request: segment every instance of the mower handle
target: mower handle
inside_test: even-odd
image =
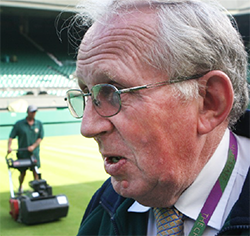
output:
[[[28,150],[27,146],[26,148],[12,149],[12,151],[23,151]]]
[[[24,151],[28,150],[27,146],[26,148],[12,149],[12,151],[16,151],[16,152],[20,151]],[[7,159],[8,155],[12,152],[8,153],[8,151],[5,158]]]

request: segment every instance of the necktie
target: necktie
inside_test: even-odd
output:
[[[167,235],[171,236],[174,235],[176,236],[183,235],[183,222],[182,220],[183,214],[178,211],[177,209],[173,208],[153,208],[153,210],[157,224],[157,236]]]

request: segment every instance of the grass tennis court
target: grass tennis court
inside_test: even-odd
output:
[[[14,221],[9,214],[9,200],[10,196],[9,185],[8,170],[5,159],[7,148],[7,140],[0,140],[0,177],[1,181],[0,186],[0,236],[52,236],[56,235],[65,236],[69,236],[76,235],[84,210],[92,195],[96,190],[108,176],[104,171],[102,159],[98,151],[97,145],[93,139],[87,139],[79,135],[71,135],[73,136],[49,137],[45,137],[41,144],[41,151],[40,155],[41,161],[41,166],[40,171],[43,177],[52,188],[54,195],[63,194],[67,196],[69,203],[69,209],[68,216],[57,221],[48,223],[28,226]],[[17,179],[19,174],[17,170],[12,169],[12,178],[15,192],[18,187],[18,183]],[[32,172],[27,171],[24,187],[24,191],[29,189],[28,182],[33,179]],[[8,156],[15,159],[15,151]],[[18,147],[15,139],[12,148]]]

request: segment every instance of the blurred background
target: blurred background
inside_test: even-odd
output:
[[[0,140],[7,139],[13,124],[18,120],[24,117],[28,105],[32,104],[37,106],[39,110],[36,118],[41,120],[44,124],[45,132],[46,136],[55,136],[62,135],[79,134],[79,121],[72,118],[66,108],[66,104],[64,100],[66,91],[77,86],[74,77],[74,73],[76,65],[76,45],[72,46],[69,42],[67,35],[67,29],[63,29],[74,14],[76,1],[38,1],[0,1],[1,29],[1,47],[0,78]]]

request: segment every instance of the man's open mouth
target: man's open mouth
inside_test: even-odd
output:
[[[116,156],[112,156],[104,158],[107,160],[108,164],[113,164],[117,163],[122,159],[124,159],[124,157]]]
[[[116,176],[121,174],[122,169],[126,164],[128,159],[122,156],[115,156],[109,155],[111,156],[105,156],[104,159],[104,167],[106,172],[112,176]]]

